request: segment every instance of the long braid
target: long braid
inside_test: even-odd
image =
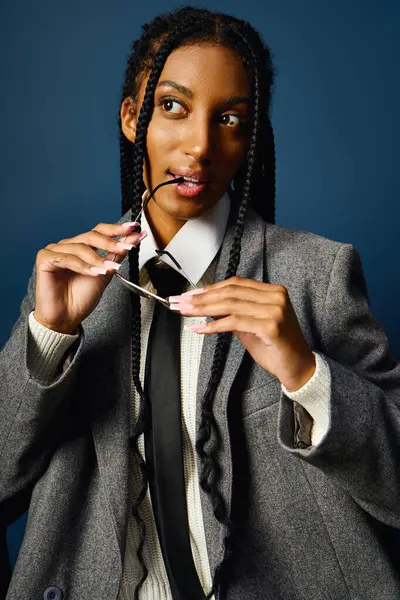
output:
[[[211,375],[206,392],[202,400],[201,411],[201,417],[196,444],[196,448],[200,461],[200,484],[211,500],[215,518],[226,527],[223,543],[223,557],[215,571],[212,589],[207,596],[207,600],[216,592],[224,569],[231,554],[231,541],[233,530],[233,525],[227,513],[225,504],[217,485],[220,474],[220,470],[216,457],[220,437],[217,424],[213,412],[213,404],[217,387],[225,365],[231,338],[231,334],[219,334],[214,356]],[[236,221],[236,227],[231,249],[227,271],[225,277],[227,279],[235,275],[240,261],[241,245],[246,212],[249,205],[253,186],[259,142],[260,112],[260,80],[257,68],[257,60],[251,47],[249,47],[254,71],[253,76],[253,112],[254,116],[253,127],[249,149],[247,155],[247,170],[242,189],[242,200],[239,206]],[[216,441],[207,451],[206,446],[213,434]],[[246,38],[235,28],[236,34],[247,44]]]
[[[137,496],[134,500],[132,508],[132,513],[137,523],[139,530],[139,542],[136,550],[139,563],[142,569],[142,576],[135,589],[134,599],[138,600],[140,590],[148,575],[148,570],[144,560],[143,553],[146,534],[145,524],[140,514],[140,507],[147,494],[148,488],[148,476],[145,462],[140,452],[138,443],[140,436],[147,430],[148,401],[145,395],[140,379],[141,349],[141,315],[140,298],[131,293],[132,321],[132,369],[133,381],[139,397],[139,412],[130,443],[133,454],[137,461],[141,477],[141,487]],[[147,129],[153,110],[153,104],[152,97],[154,93],[154,88],[158,78],[150,77],[148,82],[145,96],[138,121],[136,132],[136,137],[132,157],[133,203],[131,216],[133,220],[140,209],[142,192],[143,170]],[[129,260],[129,273],[131,281],[138,283],[139,279],[138,256],[138,249],[130,251]],[[168,53],[164,53],[158,56],[158,65],[153,65],[155,70],[158,66],[160,73]]]
[[[122,209],[122,213],[123,215],[131,208],[132,202],[131,200],[133,196],[133,179],[131,167],[132,162],[133,146],[127,139],[121,131],[120,133],[120,177],[121,181]]]
[[[260,156],[265,158],[262,165],[262,168],[255,186],[252,198],[252,207],[269,223],[275,223],[275,153],[274,134],[269,116],[262,128],[262,136],[260,142]]]
[[[121,142],[121,173],[122,205],[125,209],[132,193],[133,201],[131,217],[133,219],[140,210],[143,186],[143,167],[146,148],[146,139],[147,131],[154,107],[154,91],[166,60],[174,46],[178,45],[181,38],[185,36],[185,30],[177,29],[175,33],[169,36],[161,45],[157,53],[150,76],[147,83],[145,94],[137,124],[135,142],[131,153],[124,142]],[[149,573],[143,557],[146,529],[145,524],[140,514],[140,507],[148,492],[148,479],[145,461],[140,452],[138,443],[140,437],[147,429],[148,402],[140,380],[141,348],[141,310],[139,297],[132,293],[131,298],[132,320],[132,336],[131,340],[132,354],[132,371],[133,381],[139,397],[139,412],[130,441],[130,446],[139,468],[141,479],[141,488],[133,502],[132,513],[137,523],[139,531],[139,540],[137,548],[137,557],[142,570],[142,576],[135,590],[134,596],[135,600],[139,599],[139,592]],[[129,255],[129,275],[131,281],[138,283],[139,279],[138,258],[138,249],[133,249]],[[131,157],[132,167],[131,176],[127,174],[127,154]]]
[[[144,187],[143,174],[147,131],[154,107],[154,91],[165,62],[172,50],[184,42],[193,40],[217,42],[237,52],[253,75],[254,95],[253,111],[254,115],[252,136],[248,152],[245,175],[235,182],[235,194],[238,199],[236,225],[226,277],[235,276],[240,259],[241,241],[247,207],[252,204],[266,220],[273,221],[274,211],[275,172],[274,149],[272,129],[267,115],[273,76],[269,52],[254,29],[246,22],[226,15],[212,13],[208,10],[186,7],[164,16],[158,17],[150,24],[142,27],[144,33],[140,39],[134,42],[125,77],[122,100],[129,97],[134,100],[138,97],[138,90],[146,74],[150,73],[140,114],[137,122],[135,144],[128,142],[122,132],[120,137],[122,202],[123,214],[132,207],[132,220],[140,209]],[[218,487],[220,468],[216,457],[219,443],[219,430],[213,411],[214,396],[226,361],[231,336],[225,334],[218,336],[210,378],[201,408],[201,419],[196,446],[200,464],[200,484],[210,498],[215,516],[225,527],[223,559],[215,571],[212,589],[206,598],[211,597],[218,588],[223,568],[230,554],[230,542],[232,527],[223,499]],[[141,476],[141,488],[133,503],[132,512],[139,529],[137,556],[142,569],[142,576],[135,590],[134,599],[138,600],[140,590],[147,576],[147,568],[143,559],[143,553],[146,531],[139,509],[147,493],[148,485],[146,466],[138,447],[138,440],[147,428],[147,400],[140,381],[141,314],[139,297],[132,293],[132,375],[134,384],[139,396],[139,413],[130,442],[133,453],[139,467]],[[132,249],[129,255],[129,272],[131,281],[137,283],[139,279],[138,262],[138,249]],[[217,442],[211,445],[212,437]]]

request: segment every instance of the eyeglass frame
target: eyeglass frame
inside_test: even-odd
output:
[[[148,299],[153,299],[161,303],[167,309],[171,310],[171,303],[166,299],[130,281],[117,272],[115,272],[115,276],[119,279],[124,286],[128,288],[131,292]],[[180,273],[194,289],[198,288],[183,270],[181,266],[171,253],[165,250],[160,250],[156,249],[155,251],[160,259],[165,254],[174,264]],[[158,189],[164,185],[180,183],[184,181],[184,177],[178,177],[160,184],[155,187],[143,204],[141,209],[136,217],[133,221],[138,221],[142,213]],[[117,255],[115,255],[113,259],[114,261]],[[125,235],[124,241],[127,237]]]

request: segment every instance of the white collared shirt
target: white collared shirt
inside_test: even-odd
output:
[[[165,248],[178,262],[192,281],[197,285],[213,261],[221,246],[225,233],[230,210],[230,199],[229,194],[225,193],[216,204],[207,211],[199,216],[188,220],[176,234]],[[139,272],[146,262],[157,256],[155,251],[158,247],[144,212],[143,211],[141,229],[148,231],[148,236],[141,241],[139,252]],[[167,256],[163,256],[162,260],[177,271],[176,265]]]

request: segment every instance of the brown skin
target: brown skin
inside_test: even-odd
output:
[[[185,316],[215,317],[215,320],[203,325],[188,327],[200,334],[212,334],[226,332],[234,332],[252,357],[262,368],[276,376],[289,391],[295,391],[305,385],[315,372],[315,359],[301,331],[286,288],[281,285],[264,283],[236,276],[227,280],[205,287],[205,288],[170,298],[175,304],[175,309]]]
[[[129,250],[119,247],[113,236],[126,236],[125,243],[134,244],[139,243],[139,233],[131,234],[133,228],[115,224],[99,224],[92,230],[69,239],[62,240],[56,244],[50,244],[38,252],[36,259],[37,274],[36,279],[36,296],[34,316],[37,321],[48,328],[61,333],[70,334],[76,333],[77,328],[84,319],[94,310],[110,280],[115,268],[105,265],[105,260],[112,260],[116,254],[116,258],[120,263]],[[106,250],[109,254],[103,259],[93,248]],[[108,274],[102,275],[91,271],[93,267],[107,270]]]
[[[206,190],[194,198],[183,198],[170,186],[162,187],[148,206],[146,214],[153,233],[160,247],[165,247],[187,220],[199,215],[217,203],[228,187],[239,167],[244,162],[249,141],[249,124],[242,124],[241,120],[249,117],[248,102],[227,103],[226,98],[238,98],[250,100],[251,87],[249,79],[238,56],[226,48],[212,45],[179,47],[168,57],[155,92],[155,107],[147,135],[147,152],[144,177],[146,188],[151,189],[168,179],[168,172],[183,168],[201,171],[203,178],[210,181]],[[126,99],[121,108],[122,131],[132,143],[135,139],[137,119],[145,92],[146,78],[141,87],[137,104],[133,105],[130,99]],[[159,85],[170,80],[190,90],[191,97],[169,85]]]
[[[185,167],[200,173],[209,182],[205,190],[194,198],[184,198],[171,186],[162,187],[148,206],[147,218],[160,247],[165,247],[188,219],[198,216],[217,203],[245,159],[249,141],[250,121],[248,101],[251,88],[249,78],[238,56],[228,49],[213,44],[179,47],[168,57],[159,82],[174,82],[158,86],[155,95],[155,109],[148,129],[144,179],[148,190],[167,179],[169,173]],[[236,277],[205,288],[204,293],[180,297],[181,314],[218,317],[200,332],[212,334],[222,331],[231,331],[238,337],[257,363],[275,376],[290,390],[296,390],[305,384],[315,372],[314,357],[303,336],[285,287]],[[89,266],[104,266],[104,261],[92,248],[109,250],[108,260],[116,253],[120,262],[128,251],[117,247],[113,237],[125,234],[119,225],[100,224],[92,231],[47,247],[39,252],[37,258],[37,285],[35,317],[39,322],[56,331],[72,333],[86,316],[95,308],[111,278],[112,270],[106,275],[93,274]],[[137,119],[144,96],[147,77],[141,86],[136,102],[126,98],[121,107],[121,130],[130,141],[135,141]],[[126,242],[138,243],[138,234],[130,234]],[[226,103],[227,98],[241,98],[233,103]],[[188,92],[176,89],[176,84],[185,87]]]

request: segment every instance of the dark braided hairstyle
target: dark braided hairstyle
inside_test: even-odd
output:
[[[236,226],[225,278],[235,276],[239,264],[246,211],[250,205],[268,222],[274,222],[275,206],[275,157],[273,132],[269,116],[273,79],[273,71],[269,49],[264,44],[259,35],[249,23],[228,15],[191,7],[185,7],[156,18],[149,24],[143,25],[143,35],[134,42],[125,75],[121,102],[130,97],[135,105],[144,78],[149,74],[144,98],[137,122],[135,144],[128,141],[122,132],[120,120],[120,151],[122,206],[123,215],[131,208],[133,220],[140,210],[144,191],[143,174],[147,131],[154,107],[154,91],[168,56],[174,49],[185,44],[216,43],[232,50],[239,56],[252,81],[252,131],[245,165],[234,176],[232,194]],[[223,570],[231,553],[230,544],[233,528],[218,486],[220,471],[217,459],[219,432],[213,409],[214,396],[225,365],[231,334],[218,334],[210,378],[201,406],[201,419],[196,443],[200,472],[200,485],[210,499],[215,517],[225,528],[223,559],[214,573],[212,590],[208,593],[207,599],[217,592]],[[140,379],[141,327],[140,298],[131,293],[132,313],[132,371],[133,381],[140,398],[139,412],[130,441],[131,448],[138,463],[141,475],[141,488],[133,503],[132,513],[138,525],[140,536],[137,551],[138,560],[142,568],[142,577],[135,590],[134,599],[138,600],[140,590],[148,573],[143,557],[143,550],[146,532],[139,510],[148,490],[146,466],[138,448],[138,439],[147,429],[148,403]],[[131,250],[129,256],[129,270],[131,282],[139,283],[138,252],[137,248]]]

